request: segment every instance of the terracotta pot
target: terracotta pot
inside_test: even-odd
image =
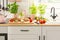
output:
[[[14,18],[18,18],[18,14],[14,14]]]
[[[35,18],[35,14],[32,14],[31,17],[33,21]]]

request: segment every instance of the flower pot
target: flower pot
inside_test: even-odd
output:
[[[14,18],[18,18],[18,14],[14,14]]]
[[[32,14],[31,17],[32,20],[36,19],[35,18],[35,14]]]

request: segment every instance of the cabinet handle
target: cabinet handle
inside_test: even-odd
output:
[[[45,34],[43,37],[43,40],[45,40]]]
[[[39,40],[40,40],[40,36],[39,35]]]
[[[30,30],[19,30],[23,32],[28,32]]]

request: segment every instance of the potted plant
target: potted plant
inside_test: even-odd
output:
[[[47,19],[42,16],[45,14],[46,5],[42,4],[41,3],[38,7],[38,8],[40,15],[40,21],[39,19],[40,24],[45,24],[46,20]]]
[[[24,15],[22,11],[19,13],[20,18],[22,18]]]
[[[8,4],[9,12],[12,14],[14,14],[14,18],[12,18],[11,17],[10,22],[16,22],[20,21],[20,19],[16,17],[19,16],[17,14],[18,10],[18,6],[16,2],[15,2],[11,4]]]
[[[31,4],[33,5],[29,8],[30,10],[31,15],[32,14],[31,18],[34,19],[36,12],[37,14],[37,9],[35,5],[36,4]]]
[[[16,2],[15,2],[11,4],[8,4],[9,12],[15,15],[14,16],[14,17],[18,17],[16,16],[18,11],[18,6]]]

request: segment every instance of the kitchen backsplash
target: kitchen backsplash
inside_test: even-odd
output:
[[[48,20],[52,19],[53,18],[49,16],[53,13],[50,13],[51,9],[51,7],[55,7],[55,13],[59,16],[56,18],[59,22],[60,18],[60,15],[59,17],[60,13],[60,3],[50,3],[46,1],[48,0],[44,1],[44,0],[40,2],[39,0],[22,0],[21,2],[17,2],[18,5],[19,3],[19,11],[18,12],[26,10],[26,15],[29,16],[30,15],[29,8],[33,3],[34,2],[37,6],[37,4],[42,2],[43,3],[47,5],[46,12],[44,16],[44,17],[48,18]],[[5,12],[5,16],[7,13],[8,17],[9,18],[13,17],[13,14],[8,13],[10,12]],[[4,11],[0,12],[3,13],[3,12]],[[9,3],[10,3],[10,2],[9,1]],[[11,1],[11,3],[12,3],[12,2]],[[46,15],[47,15],[47,16],[46,17]]]

